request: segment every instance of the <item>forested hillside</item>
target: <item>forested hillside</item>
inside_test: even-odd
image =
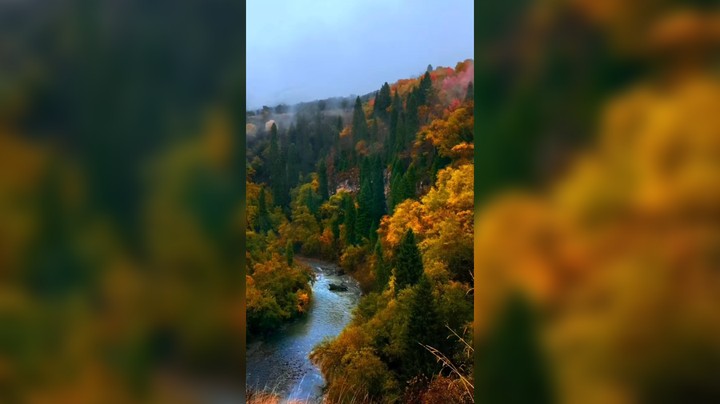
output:
[[[312,298],[309,286],[313,274],[295,259],[295,254],[334,261],[359,281],[364,294],[351,323],[338,338],[322,343],[311,356],[327,378],[327,398],[338,403],[354,398],[370,401],[436,402],[441,397],[461,402],[472,402],[473,200],[473,60],[466,60],[451,68],[429,68],[420,77],[383,85],[364,102],[359,96],[352,106],[342,102],[305,103],[302,108],[281,106],[248,113],[247,185],[247,317],[250,339],[272,332],[283,322],[302,315]]]

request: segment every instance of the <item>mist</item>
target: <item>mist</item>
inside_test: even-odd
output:
[[[436,66],[454,66],[458,61],[473,57],[473,25],[472,0],[460,0],[415,2],[407,0],[352,0],[341,2],[326,0],[303,2],[287,0],[253,1],[247,2],[247,108],[251,110],[281,104],[293,105],[301,102],[355,94],[362,95],[376,90],[385,82],[421,75],[429,64]]]

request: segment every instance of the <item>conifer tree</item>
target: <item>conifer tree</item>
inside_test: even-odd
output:
[[[387,286],[389,281],[390,275],[389,268],[384,259],[383,255],[382,246],[380,240],[376,240],[374,252],[375,258],[375,276],[377,289],[380,291],[384,290]]]
[[[258,199],[258,213],[256,221],[256,230],[262,233],[266,233],[271,227],[265,192],[264,188],[261,188]]]
[[[361,102],[360,97],[357,96],[354,108],[352,125],[353,141],[356,142],[363,140],[368,141],[368,128],[364,112],[362,106]]]
[[[372,169],[372,212],[373,224],[378,224],[382,216],[386,214],[386,206],[384,182],[384,178],[382,165],[380,157],[377,155],[373,162]]]
[[[472,80],[468,85],[465,100],[468,101],[474,100],[474,90],[473,83]]]
[[[409,229],[403,237],[397,248],[395,260],[395,292],[397,293],[401,290],[417,283],[423,273],[423,265],[420,253],[415,241],[415,237],[412,229]]]
[[[360,237],[368,237],[373,218],[372,215],[372,187],[370,179],[367,172],[361,178],[361,182],[360,191],[358,195],[358,207],[357,211],[356,234]]]
[[[436,302],[432,292],[432,286],[427,276],[422,274],[415,288],[413,297],[410,304],[410,313],[405,336],[406,342],[408,368],[406,372],[412,376],[420,374],[430,376],[438,371],[440,366],[434,356],[423,346],[428,346],[443,351],[442,346],[443,342],[441,320],[437,308]]]

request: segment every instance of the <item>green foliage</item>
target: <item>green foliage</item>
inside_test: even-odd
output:
[[[353,139],[356,142],[364,140],[366,141],[369,140],[369,131],[364,111],[359,97],[357,97],[356,100],[353,113],[352,127],[352,131]]]
[[[271,229],[271,225],[269,213],[266,201],[266,196],[264,187],[261,188],[258,200],[258,214],[256,218],[256,231],[261,233],[265,233]]]
[[[285,248],[285,255],[286,261],[288,266],[292,266],[294,263],[294,246],[292,242],[293,241],[288,240],[288,242]]]
[[[408,365],[405,370],[408,376],[417,375],[429,376],[438,371],[440,367],[431,352],[425,346],[442,350],[443,341],[442,336],[442,323],[437,308],[430,281],[427,276],[422,275],[418,283],[415,287],[413,297],[410,303],[410,309],[405,342],[406,344],[407,354],[405,358]]]
[[[382,245],[379,240],[375,243],[374,257],[375,261],[374,265],[374,269],[376,281],[376,286],[378,290],[383,290],[387,287],[391,274],[389,265],[385,261],[383,256]]]
[[[408,229],[398,247],[395,254],[395,268],[394,272],[395,278],[395,292],[397,293],[403,289],[417,283],[423,273],[423,265],[419,250],[415,241],[415,237],[412,229]]]

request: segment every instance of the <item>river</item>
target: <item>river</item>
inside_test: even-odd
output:
[[[315,260],[304,260],[315,272],[317,277],[312,287],[313,297],[306,316],[288,325],[271,337],[249,344],[247,348],[247,387],[252,390],[272,392],[281,397],[283,401],[296,400],[311,403],[321,402],[324,379],[320,371],[309,359],[309,355],[313,348],[324,339],[337,336],[351,319],[352,312],[359,300],[361,293],[357,282],[348,275],[339,275],[337,266],[331,263]],[[329,283],[345,283],[349,290],[342,292],[329,291]]]

